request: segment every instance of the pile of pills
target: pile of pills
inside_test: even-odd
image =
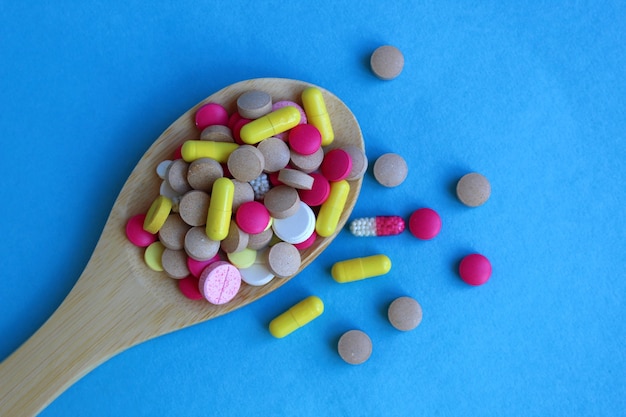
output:
[[[196,110],[195,121],[198,131],[197,137],[185,141],[171,160],[162,161],[156,168],[156,173],[162,180],[160,194],[152,203],[148,211],[131,217],[127,222],[126,235],[132,243],[145,249],[144,258],[147,266],[156,271],[163,271],[178,282],[180,291],[189,299],[204,299],[215,305],[227,303],[236,296],[242,285],[263,286],[275,278],[285,278],[295,275],[301,267],[301,252],[311,246],[318,237],[325,238],[335,233],[350,191],[350,181],[362,178],[368,165],[363,149],[353,146],[327,148],[334,141],[334,133],[321,89],[310,87],[303,90],[300,101],[274,101],[268,92],[256,90],[248,91],[237,97],[237,111],[231,114],[219,103],[207,103]],[[275,326],[277,335],[292,331],[294,324],[283,317]],[[323,309],[315,299],[307,301],[319,315]],[[302,308],[284,317],[300,317]],[[297,319],[298,327],[304,323]]]

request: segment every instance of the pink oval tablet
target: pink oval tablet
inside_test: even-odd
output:
[[[203,296],[200,291],[198,286],[199,282],[199,278],[192,276],[188,276],[188,277],[178,280],[178,285],[179,289],[184,296],[190,299],[195,300],[199,300],[203,298]]]
[[[321,147],[322,137],[320,132],[314,125],[308,124],[301,124],[296,126],[289,131],[288,140],[289,145],[292,150],[302,155],[310,155],[316,152]]]
[[[267,227],[270,221],[270,215],[265,205],[257,201],[249,201],[241,204],[236,212],[235,220],[240,229],[245,232],[251,234],[257,234],[263,232]]]
[[[340,181],[348,177],[352,168],[352,161],[349,153],[341,149],[333,149],[324,155],[324,158],[320,167],[322,174],[330,181]]]
[[[151,244],[156,241],[157,235],[146,231],[142,228],[145,220],[146,214],[139,214],[132,217],[127,221],[126,228],[126,235],[129,241],[133,244],[139,247],[147,247]]]
[[[464,282],[471,285],[476,286],[482,285],[488,281],[492,272],[492,267],[490,261],[483,255],[477,253],[471,254],[464,257],[459,266],[459,273]]]
[[[308,174],[314,178],[313,185],[311,190],[306,190],[302,189],[298,190],[299,195],[301,200],[302,201],[311,207],[319,206],[326,201],[330,193],[330,184],[328,180],[322,175],[318,173],[313,173]]]
[[[194,277],[199,277],[204,269],[211,264],[220,260],[221,260],[219,253],[213,257],[207,260],[200,261],[192,258],[190,255],[187,259],[187,265],[190,272]]]
[[[198,109],[195,115],[195,123],[199,130],[203,130],[205,128],[212,125],[227,125],[229,117],[227,112],[225,108],[221,105],[217,103],[207,103]]]
[[[224,261],[218,261],[205,268],[200,277],[199,282],[199,289],[206,300],[213,304],[220,305],[226,303],[235,297],[241,285],[241,275],[238,269],[233,265]]]
[[[442,222],[440,217],[437,212],[429,208],[422,208],[417,210],[410,216],[409,223],[409,231],[416,237],[423,240],[428,240],[433,238],[441,231]]]

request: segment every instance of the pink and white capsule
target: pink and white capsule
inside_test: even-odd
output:
[[[374,217],[358,218],[351,222],[350,229],[352,234],[359,237],[380,236],[387,236],[400,234],[405,228],[405,221],[399,216],[378,216]]]

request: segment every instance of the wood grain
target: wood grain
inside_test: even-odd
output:
[[[235,100],[240,94],[251,89],[258,89],[269,92],[275,101],[288,100],[299,102],[301,92],[313,84],[287,79],[265,78],[244,81],[231,85],[203,100],[180,117],[153,143],[132,172],[115,202],[100,239],[86,268],[73,289],[50,319],[26,342],[0,365],[0,416],[30,416],[38,413],[73,383],[110,357],[132,346],[160,335],[217,317],[246,305],[278,288],[292,278],[275,279],[265,286],[255,287],[243,284],[239,293],[233,301],[221,306],[212,305],[204,301],[190,301],[179,293],[175,280],[147,268],[143,261],[143,249],[135,247],[126,240],[124,229],[127,219],[135,214],[146,212],[152,201],[158,194],[160,180],[154,171],[158,163],[170,157],[178,146],[186,140],[199,138],[199,133],[194,124],[194,113],[205,102],[219,102],[231,112],[236,110]],[[357,121],[346,105],[329,91],[318,87],[322,90],[335,133],[335,140],[328,149],[352,144],[364,149],[363,138]],[[336,232],[327,238],[318,238],[314,244],[302,253],[303,262],[300,271],[312,262],[328,245],[344,226],[356,202],[361,186],[361,180],[350,181],[350,193]]]

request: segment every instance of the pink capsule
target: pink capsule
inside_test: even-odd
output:
[[[399,216],[377,216],[375,217],[359,218],[352,221],[350,225],[350,230],[352,234],[359,237],[378,236],[387,236],[400,234],[405,228],[405,221]]]

